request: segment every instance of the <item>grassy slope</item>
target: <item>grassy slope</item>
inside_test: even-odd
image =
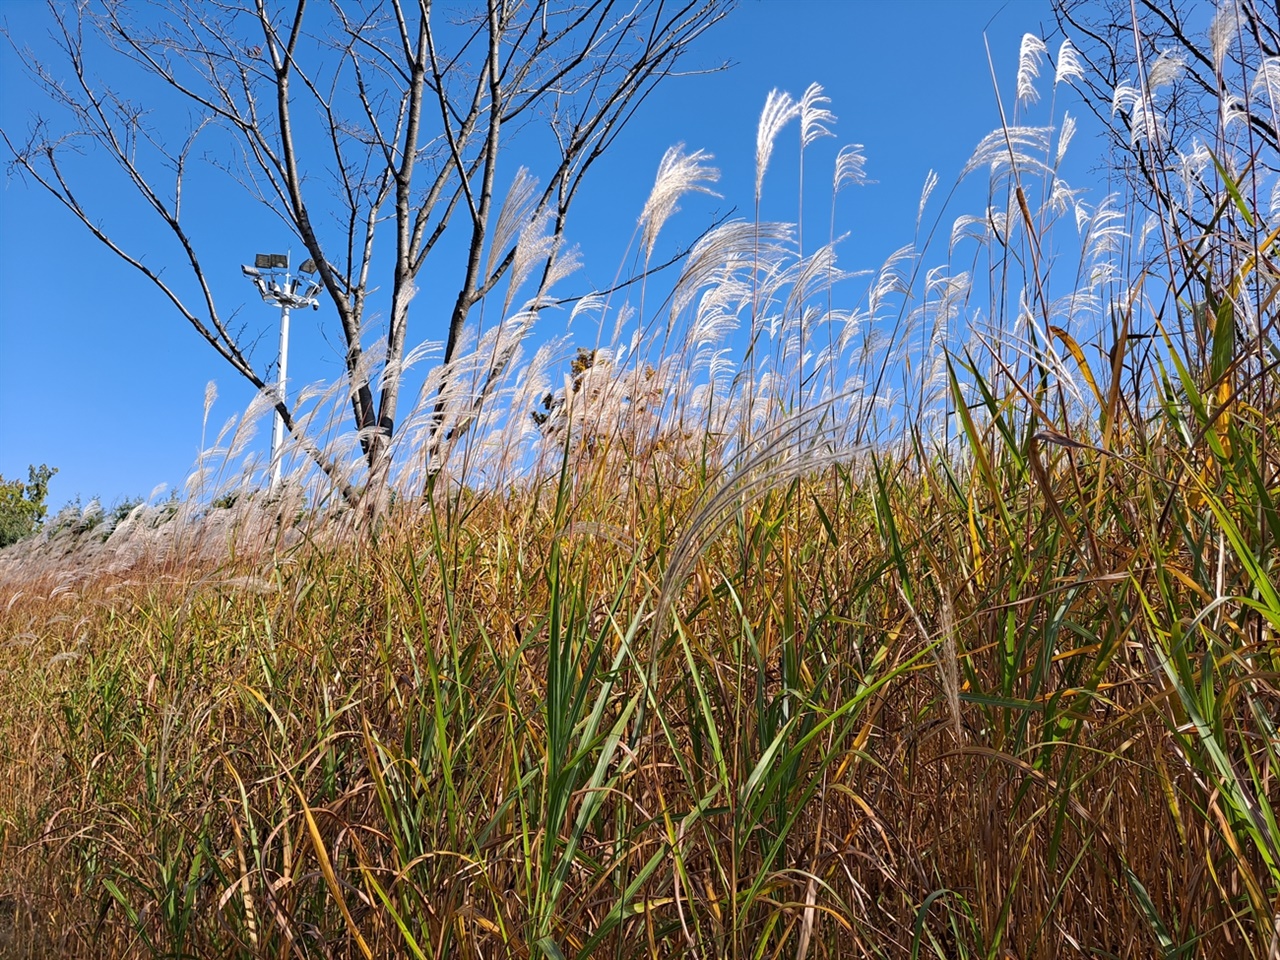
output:
[[[207,568],[145,570],[4,596],[0,685],[4,885],[22,944],[64,955],[537,956],[785,955],[984,956],[1125,955],[1178,944],[1199,956],[1263,956],[1278,883],[1274,810],[1277,606],[1254,552],[1276,515],[1258,509],[1259,442],[1275,423],[1236,411],[1222,457],[1211,430],[1186,447],[1169,420],[1112,428],[1106,453],[1039,442],[994,402],[971,438],[964,470],[915,453],[845,464],[781,486],[730,515],[729,527],[705,545],[670,616],[651,618],[673,537],[665,525],[700,491],[696,473],[629,484],[603,469],[426,519],[396,516],[374,545],[314,547]]]

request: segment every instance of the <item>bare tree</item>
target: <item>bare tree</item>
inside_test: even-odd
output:
[[[1280,206],[1280,141],[1276,119],[1280,111],[1280,4],[1249,0],[1053,0],[1058,24],[1087,68],[1074,73],[1088,104],[1110,132],[1113,167],[1128,180],[1130,198],[1158,215],[1150,254],[1169,261],[1171,275],[1178,277],[1166,326],[1178,330],[1183,353],[1214,381],[1223,381],[1228,366],[1265,389],[1265,378],[1255,376],[1270,363],[1268,342],[1278,320],[1272,310],[1251,318],[1247,299],[1232,307],[1228,287],[1248,257],[1259,263],[1270,227],[1252,213]],[[1248,282],[1261,282],[1256,270]],[[1219,325],[1215,317],[1233,315]]]
[[[444,322],[443,376],[438,381],[433,435],[442,432],[445,387],[471,313],[504,279],[510,290],[527,279],[537,287],[527,312],[536,317],[552,279],[568,212],[590,167],[612,144],[657,83],[671,76],[695,39],[725,14],[729,0],[595,0],[579,4],[549,0],[486,0],[444,10],[430,0],[326,4],[173,0],[145,6],[109,0],[65,10],[50,4],[59,57],[52,63],[23,48],[17,53],[54,108],[23,136],[1,131],[15,169],[40,184],[116,255],[146,276],[221,357],[260,392],[269,389],[267,372],[254,364],[249,338],[216,303],[209,278],[216,267],[204,259],[183,206],[185,184],[208,131],[222,130],[219,146],[206,155],[249,195],[278,214],[315,263],[340,324],[351,406],[371,490],[386,478],[401,399],[411,306],[425,264],[447,236],[460,235],[465,252],[459,277],[431,300],[453,303]],[[120,168],[144,208],[166,227],[190,273],[178,284],[101,222],[66,156],[88,148]],[[498,171],[517,131],[549,157],[540,183],[520,169],[504,203],[494,203]],[[277,395],[275,408],[289,430],[354,505],[362,493],[331,455],[301,433],[296,410]],[[177,138],[139,104],[163,99],[182,103],[191,118]],[[99,54],[144,85],[131,94],[99,80],[94,71]],[[384,328],[370,340],[370,299],[380,288],[385,298]],[[503,361],[497,356],[482,389],[491,386]],[[540,239],[521,248],[520,237],[533,231]]]
[[[1074,45],[1086,68],[1076,80],[1088,106],[1109,130],[1116,168],[1133,177],[1137,195],[1182,218],[1195,217],[1187,203],[1177,204],[1170,187],[1182,181],[1183,159],[1200,144],[1219,153],[1225,120],[1246,123],[1260,159],[1271,160],[1280,146],[1268,107],[1252,109],[1254,75],[1264,59],[1280,54],[1280,7],[1251,0],[1218,4],[1203,0],[1053,0],[1059,29]],[[1202,232],[1208,224],[1191,221]]]

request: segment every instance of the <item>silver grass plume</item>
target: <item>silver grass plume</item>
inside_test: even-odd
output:
[[[1241,27],[1241,11],[1237,0],[1224,0],[1218,7],[1210,26],[1209,35],[1213,62],[1218,73],[1222,74],[1228,50],[1240,31]]]
[[[1053,184],[1048,203],[1049,208],[1057,215],[1065,214],[1069,210],[1078,205],[1078,196],[1084,192],[1083,188],[1071,188],[1068,183],[1060,178],[1055,178]]]
[[[774,89],[769,93],[759,121],[757,136],[755,198],[758,205],[761,196],[763,181],[777,135],[786,124],[799,115],[799,106],[788,93]]]
[[[1256,96],[1261,96],[1264,92],[1274,112],[1276,108],[1277,101],[1280,96],[1280,57],[1266,57],[1259,66],[1251,87],[1252,93]]]
[[[1246,102],[1242,99],[1230,93],[1225,93],[1219,96],[1219,108],[1221,129],[1226,132],[1233,123],[1247,122],[1250,114]],[[1229,158],[1226,159],[1229,165]]]
[[[1154,214],[1149,214],[1144,220],[1138,234],[1138,238],[1134,248],[1140,252],[1144,249],[1147,241],[1160,225],[1160,218]]]
[[[1055,156],[1055,167],[1061,164],[1070,143],[1077,129],[1077,120],[1068,113],[1064,111],[1062,124],[1058,139],[1058,144]]]
[[[550,289],[581,268],[581,251],[577,244],[566,247],[558,241],[552,249],[550,262],[548,263],[546,276],[538,295],[530,300],[530,309],[540,309],[548,305],[547,296]]]
[[[966,214],[958,217],[953,223],[950,236],[949,253],[954,254],[955,248],[960,241],[967,238],[975,239],[981,244],[987,244],[991,237],[989,219],[986,215],[970,215]]]
[[[846,184],[863,185],[870,183],[865,174],[865,166],[866,160],[862,144],[850,144],[841,148],[836,159],[833,185],[833,189],[837,194]]]
[[[1064,39],[1059,49],[1055,74],[1055,85],[1075,79],[1083,79],[1085,74],[1084,67],[1078,52],[1069,39]]]
[[[667,220],[679,209],[678,202],[683,195],[690,192],[699,192],[718,197],[706,184],[719,181],[719,170],[706,164],[713,156],[702,149],[686,155],[684,143],[679,143],[666,151],[659,165],[654,185],[643,209],[640,220],[643,230],[642,239],[646,260],[650,258],[659,233]]]
[[[580,314],[595,313],[602,315],[607,307],[607,301],[605,297],[599,294],[589,294],[580,298],[571,310],[566,325],[566,329],[571,328],[574,322]]]
[[[510,312],[516,293],[528,281],[538,263],[546,263],[547,259],[554,256],[559,240],[551,230],[552,214],[550,209],[545,209],[537,216],[525,221],[520,230],[510,270],[508,287],[502,310],[504,314]]]
[[[1075,207],[1075,218],[1077,233],[1083,236],[1086,228],[1089,224],[1091,215],[1087,206],[1083,203],[1077,203]]]
[[[202,418],[200,452],[198,458],[196,471],[199,475],[199,486],[202,490],[205,475],[207,471],[204,462],[207,454],[206,445],[207,428],[210,413],[217,396],[216,382],[210,379],[206,385],[204,393],[204,401]],[[187,486],[191,488],[190,481]]]
[[[811,83],[798,103],[801,128],[801,148],[806,148],[821,137],[834,135],[826,125],[836,122],[836,115],[824,106],[831,102],[829,97],[823,95],[823,87],[816,83]]]
[[[1039,76],[1040,64],[1047,51],[1043,40],[1034,34],[1027,33],[1022,37],[1017,78],[1017,103],[1022,104],[1033,104],[1039,101],[1039,93],[1034,84]]]
[[[1187,209],[1194,209],[1198,191],[1207,190],[1203,177],[1205,171],[1212,164],[1212,157],[1207,147],[1198,139],[1193,139],[1190,151],[1185,154],[1178,152],[1179,172],[1185,192]]]
[[[892,293],[907,293],[909,286],[906,276],[908,266],[914,264],[916,257],[916,251],[913,244],[907,244],[891,253],[879,269],[868,295],[870,320],[875,321],[881,302]]]
[[[754,248],[758,248],[761,260],[767,262],[783,255],[795,235],[791,225],[774,222],[753,223],[736,219],[717,227],[695,243],[685,260],[681,274],[672,293],[671,321],[692,302],[698,290],[708,284],[717,282],[739,269],[750,269]]]
[[[1130,129],[1130,143],[1135,146],[1140,143],[1162,140],[1164,133],[1164,117],[1155,109],[1142,89],[1128,81],[1123,81],[1114,88],[1112,104],[1112,114],[1122,111],[1127,112]]]
[[[836,268],[836,257],[834,244],[827,244],[794,265],[794,271],[790,279],[790,290],[787,306],[787,314],[793,314],[805,300],[818,295],[826,284],[846,280],[846,274]]]
[[[830,416],[834,401],[805,409],[782,420],[769,430],[767,436],[751,442],[740,452],[737,468],[728,471],[719,486],[708,486],[695,505],[694,511],[672,550],[655,611],[655,624],[662,624],[686,578],[704,549],[732,520],[734,513],[779,486],[835,463],[849,462],[857,450],[849,446],[842,435],[844,423]]]
[[[919,231],[925,208],[928,201],[933,191],[936,187],[939,181],[938,175],[934,170],[930,169],[928,173],[920,196],[916,226],[916,230]]]
[[[202,419],[204,424],[207,425],[209,415],[213,405],[216,400],[218,395],[216,381],[210,380],[206,385],[204,393],[203,415]]]
[[[411,369],[430,355],[436,352],[441,346],[438,342],[428,341],[423,341],[407,352],[399,361],[386,363],[379,372],[377,379],[376,389],[382,389],[385,384],[398,382],[406,371]],[[298,402],[301,403],[303,394],[299,394]]]
[[[503,255],[515,239],[522,225],[530,219],[534,201],[534,193],[538,184],[537,178],[530,175],[526,167],[521,166],[516,172],[501,207],[494,231],[486,273],[491,275],[496,265],[497,255]]]
[[[1153,95],[1161,89],[1176,80],[1183,70],[1186,62],[1185,57],[1180,51],[1161,51],[1149,69],[1147,75],[1147,86]]]
[[[1116,206],[1117,196],[1113,194],[1103,199],[1090,216],[1086,244],[1086,260],[1095,264],[1120,252],[1128,235],[1124,227],[1125,212]]]
[[[947,595],[945,585],[939,580],[941,624],[938,634],[941,643],[931,644],[937,664],[952,723],[954,734],[958,743],[963,740],[963,731],[960,702],[959,654],[955,636],[954,618],[951,603]],[[898,590],[914,621],[923,641],[929,642],[934,633],[927,628],[903,583],[897,582]]]
[[[981,167],[988,165],[993,176],[1009,168],[1010,164],[1044,173],[1050,173],[1042,157],[1048,155],[1050,136],[1054,128],[1047,126],[1011,126],[991,132],[981,140],[961,173],[961,178],[966,177]]]

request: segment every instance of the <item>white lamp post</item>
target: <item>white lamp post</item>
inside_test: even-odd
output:
[[[286,398],[289,317],[291,309],[309,306],[319,309],[318,296],[322,289],[321,283],[313,277],[316,271],[316,263],[309,258],[299,268],[299,273],[308,275],[293,277],[289,272],[289,256],[280,254],[256,254],[254,266],[242,265],[242,271],[254,284],[264,301],[280,307],[281,311],[277,388],[278,401],[282,404]],[[284,421],[278,410],[275,415],[271,451],[271,474],[270,491],[277,491],[281,480]]]

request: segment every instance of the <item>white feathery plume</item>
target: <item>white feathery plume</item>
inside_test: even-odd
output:
[[[1057,149],[1055,157],[1055,166],[1060,165],[1077,128],[1077,120],[1068,113],[1064,111],[1063,121],[1059,135]]]
[[[1108,259],[1093,264],[1090,269],[1088,284],[1091,289],[1099,289],[1105,285],[1119,280],[1119,271],[1113,260]]]
[[[1266,57],[1260,64],[1250,90],[1256,95],[1260,95],[1265,92],[1269,99],[1274,110],[1280,90],[1280,57]]]
[[[529,219],[538,182],[537,178],[530,175],[526,167],[520,166],[517,171],[504,199],[495,227],[486,272],[492,275],[498,255],[505,255],[507,249],[515,239],[522,224]]]
[[[794,265],[795,271],[790,280],[790,292],[788,298],[788,312],[792,312],[805,300],[818,295],[826,284],[842,281],[847,276],[836,267],[836,257],[834,245],[827,244]]]
[[[757,142],[755,196],[758,204],[761,195],[763,181],[776,137],[782,128],[791,120],[799,115],[799,105],[785,92],[773,89],[768,96],[758,125]]]
[[[1063,321],[1061,325],[1068,328],[1081,326],[1100,315],[1103,308],[1103,300],[1086,290],[1076,290],[1054,300],[1050,306],[1051,314]]]
[[[905,276],[907,272],[906,267],[917,258],[914,244],[908,244],[895,251],[887,258],[878,271],[868,295],[870,319],[874,318],[881,302],[892,293],[905,293],[908,289],[908,283]]]
[[[629,301],[625,301],[615,313],[615,324],[609,342],[615,345],[619,344],[623,330],[635,316],[637,310]],[[618,362],[628,353],[629,349],[634,349],[634,345],[629,348],[624,344],[618,347]]]
[[[1050,208],[1058,215],[1062,215],[1071,207],[1077,206],[1077,196],[1085,191],[1081,188],[1070,188],[1068,184],[1060,178],[1055,178],[1048,203]]]
[[[1088,227],[1087,237],[1086,258],[1091,261],[1098,262],[1121,250],[1127,235],[1124,228],[1124,212],[1116,206],[1117,198],[1112,194],[1106,197],[1092,213]]]
[[[695,321],[689,333],[689,339],[694,348],[700,350],[721,343],[727,335],[740,326],[740,314],[748,301],[738,295],[726,296],[728,283],[708,290],[700,300]]]
[[[1154,214],[1149,214],[1144,220],[1142,225],[1139,231],[1138,238],[1135,248],[1139,252],[1143,250],[1149,237],[1158,227],[1160,222],[1159,218]]]
[[[552,252],[544,287],[543,295],[562,280],[578,270],[581,266],[580,247],[576,244],[566,247],[557,242]],[[545,299],[530,302],[530,309],[538,309],[546,305]]]
[[[1152,94],[1176,80],[1184,68],[1186,61],[1181,52],[1165,50],[1161,52],[1148,70],[1147,77],[1148,88]]]
[[[607,301],[605,297],[599,294],[589,294],[579,299],[570,312],[565,328],[569,328],[580,314],[604,310],[607,305]]]
[[[1195,202],[1196,187],[1203,182],[1203,173],[1212,164],[1212,157],[1207,147],[1198,139],[1193,139],[1192,144],[1192,149],[1186,154],[1179,153],[1179,170],[1185,191],[1187,207],[1193,207]]]
[[[930,169],[927,175],[920,199],[916,224],[917,231],[919,230],[925,208],[929,198],[939,182],[938,176],[936,172]]]
[[[969,237],[985,242],[989,235],[988,230],[988,221],[985,216],[967,215],[962,215],[954,221],[950,235],[949,252],[954,253],[955,246],[963,239]],[[981,228],[975,231],[973,227]]]
[[[795,235],[791,225],[773,222],[755,223],[735,219],[715,228],[694,244],[684,262],[681,274],[671,296],[672,303],[670,316],[672,320],[692,303],[697,291],[709,283],[720,281],[728,274],[739,268],[749,269],[753,256],[753,248],[758,248],[761,262],[766,263],[783,255]]]
[[[1222,73],[1227,53],[1240,29],[1241,12],[1237,0],[1223,0],[1216,12],[1211,23],[1209,33],[1213,61],[1218,74]]]
[[[927,270],[925,277],[925,285],[926,297],[937,297],[935,313],[940,314],[954,309],[954,301],[969,290],[971,283],[970,275],[966,272],[949,274],[950,265],[941,265]]]
[[[1090,214],[1088,208],[1082,203],[1075,204],[1075,219],[1077,232],[1083,234],[1084,231],[1090,220]]]
[[[1249,114],[1246,102],[1242,99],[1229,93],[1223,93],[1219,99],[1220,121],[1222,129],[1226,131],[1234,122],[1247,121]]]
[[[1269,212],[1270,216],[1275,217],[1280,210],[1280,177],[1278,177],[1273,184],[1270,194],[1269,201]]]
[[[686,155],[684,143],[679,143],[666,151],[659,165],[654,185],[643,209],[640,219],[643,230],[642,242],[645,250],[646,261],[651,255],[658,235],[667,219],[679,209],[678,201],[686,193],[699,192],[717,196],[706,184],[719,180],[719,170],[704,163],[714,157],[702,149]]]
[[[1112,109],[1113,115],[1122,110],[1128,112],[1131,145],[1163,138],[1164,132],[1163,116],[1153,108],[1142,90],[1128,81],[1123,81],[1115,87],[1113,94]]]
[[[1035,86],[1035,81],[1039,76],[1040,64],[1047,51],[1043,40],[1034,34],[1026,33],[1022,39],[1017,77],[1017,100],[1019,104],[1033,104],[1039,101],[1039,93]]]
[[[864,185],[871,182],[867,179],[865,173],[865,166],[866,160],[862,144],[849,144],[840,149],[836,159],[833,191],[838,193],[845,184]]]
[[[294,403],[296,408],[300,410],[313,400],[318,400],[322,403],[324,399],[331,398],[331,392],[328,386],[321,382],[306,385],[296,392]],[[307,415],[313,417],[316,412],[313,408]]]
[[[801,144],[804,149],[821,137],[834,135],[826,125],[836,122],[836,115],[824,106],[831,102],[829,97],[823,95],[823,87],[816,83],[811,83],[798,103],[801,128]]]
[[[212,380],[207,382],[204,393],[203,420],[207,423],[209,414],[218,394],[217,390],[216,381]]]
[[[1046,173],[1050,172],[1041,158],[1048,154],[1052,127],[1013,126],[993,131],[981,140],[961,174],[962,179],[983,166],[989,165],[991,174],[995,175],[1012,164]]]
[[[1059,48],[1055,76],[1055,86],[1059,83],[1068,82],[1074,79],[1083,79],[1085,75],[1084,66],[1078,52],[1069,39],[1064,39]]]
[[[549,231],[551,224],[551,210],[545,209],[537,216],[525,221],[520,230],[509,275],[508,291],[503,307],[503,313],[508,311],[517,291],[529,278],[535,265],[553,254],[557,241],[553,233]]]

